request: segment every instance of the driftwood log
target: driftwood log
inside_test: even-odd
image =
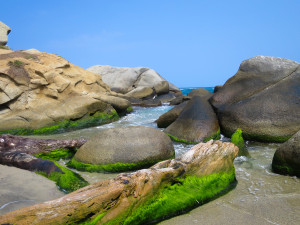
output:
[[[119,174],[116,178],[95,183],[80,189],[61,198],[21,209],[11,212],[0,217],[0,224],[101,224],[145,224],[150,221],[156,219],[154,214],[153,218],[148,218],[144,219],[140,217],[135,221],[138,210],[147,205],[155,204],[158,199],[151,202],[152,199],[164,190],[171,190],[173,186],[184,186],[184,182],[180,178],[193,177],[201,178],[216,174],[225,174],[234,171],[233,162],[238,153],[238,147],[231,143],[224,143],[220,141],[210,141],[206,143],[201,143],[195,146],[185,154],[178,158],[160,162],[148,169],[141,170],[131,173],[125,173]],[[179,192],[178,196],[173,196],[179,201],[181,195]],[[158,210],[163,211],[166,206],[162,205]],[[205,193],[211,191],[205,188]],[[216,178],[213,183],[219,182]],[[148,207],[146,213],[152,208]],[[194,193],[188,192],[189,195],[198,193]],[[184,204],[178,203],[179,207]],[[194,202],[198,202],[197,198]],[[172,203],[172,207],[176,205]],[[149,217],[153,215],[145,215]],[[170,214],[171,211],[165,214]]]
[[[56,149],[73,149],[78,148],[84,144],[87,140],[86,139],[70,140],[41,139],[27,138],[10,135],[0,135],[0,164],[9,166],[13,166],[19,168],[32,171],[37,171],[44,172],[49,175],[52,171],[63,173],[62,171],[54,162],[47,160],[35,157],[34,155],[41,153],[46,153]]]

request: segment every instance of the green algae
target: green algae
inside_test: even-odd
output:
[[[285,142],[291,138],[291,136],[273,136],[267,135],[253,134],[243,133],[243,137],[248,140],[252,140],[264,142],[273,143],[281,143]]]
[[[105,216],[107,212],[102,212],[104,213],[101,213],[94,218],[94,219],[90,221],[86,221],[82,223],[79,224],[82,225],[96,225],[98,221],[99,221]]]
[[[48,152],[36,154],[33,156],[47,160],[56,161],[62,159],[68,159],[73,157],[76,151],[77,150],[61,148],[60,149],[56,149]]]
[[[80,171],[95,172],[120,172],[138,170],[138,169],[147,168],[162,160],[151,160],[143,161],[135,163],[123,163],[119,162],[111,164],[102,164],[100,165],[88,164],[80,162],[73,158],[67,163],[67,167],[74,168]],[[171,157],[172,158],[176,157],[175,156],[175,155]]]
[[[231,143],[235,144],[238,148],[239,147],[240,150],[244,149],[245,147],[244,139],[243,138],[242,131],[239,127],[234,134],[233,132],[233,135],[231,137]]]
[[[181,139],[174,136],[168,133],[165,133],[174,141],[179,142],[187,144],[196,144],[200,143],[198,142],[189,141],[185,139]],[[220,138],[220,129],[218,129],[218,131],[210,137],[204,139],[203,142],[206,142],[212,139],[215,140],[219,140]]]
[[[118,113],[114,110],[110,113],[101,112],[97,112],[94,114],[85,118],[82,118],[74,121],[72,120],[65,120],[57,123],[57,124],[50,126],[36,129],[24,128],[17,129],[13,129],[2,131],[0,131],[0,134],[24,135],[45,135],[61,133],[84,128],[100,125],[108,123],[115,121],[119,119],[119,117]]]
[[[87,186],[89,183],[83,179],[80,175],[60,165],[56,162],[54,162],[56,166],[60,168],[63,172],[64,173],[56,172],[54,171],[49,174],[46,173],[41,171],[37,171],[36,173],[45,177],[55,182],[56,184],[63,192],[68,193],[76,190],[83,187]]]
[[[133,108],[132,107],[128,107],[126,110],[127,113],[131,113],[133,110]]]
[[[163,188],[155,195],[150,199],[137,205],[133,206],[126,212],[114,219],[104,224],[109,225],[119,224],[128,225],[132,225],[145,224],[154,222],[158,222],[169,217],[184,213],[194,208],[226,193],[233,188],[236,183],[235,176],[235,171],[233,167],[232,170],[228,172],[210,174],[210,175],[201,177],[191,176],[180,178],[172,185],[167,186]]]

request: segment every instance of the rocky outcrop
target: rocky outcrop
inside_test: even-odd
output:
[[[173,140],[188,143],[196,143],[213,139],[219,138],[220,130],[217,117],[213,109],[206,99],[204,99],[199,96],[194,96],[187,104],[182,111],[176,120],[169,126],[164,130]]]
[[[65,140],[43,139],[26,138],[9,135],[0,135],[0,164],[19,168],[39,173],[55,181],[60,188],[67,192],[73,191],[87,185],[88,183],[82,179],[79,175],[74,173],[59,165],[54,161],[62,158],[66,158],[74,155],[76,149],[83,145],[87,140],[83,139],[73,140]]]
[[[99,182],[88,186],[55,200],[17,210],[0,217],[0,224],[77,224],[87,222],[94,224],[146,224],[152,221],[158,221],[163,219],[183,212],[205,202],[220,193],[224,194],[225,190],[230,190],[230,184],[234,184],[235,180],[234,174],[233,161],[238,152],[238,148],[231,143],[223,143],[219,141],[210,141],[206,143],[201,143],[195,146],[189,151],[179,158],[161,162],[148,169],[140,170],[133,173],[120,174],[114,179]]]
[[[5,46],[7,44],[8,40],[8,34],[9,34],[11,30],[7,25],[0,21],[0,47],[3,46]]]
[[[273,158],[272,164],[272,168],[274,172],[281,174],[295,176],[300,177],[300,131],[298,131],[295,135],[291,137],[288,141],[282,144],[276,151]]]
[[[0,133],[25,134],[33,134],[59,132],[96,125],[113,121],[118,119],[118,115],[112,105],[120,112],[130,105],[128,101],[112,95],[108,86],[102,81],[100,76],[83,69],[70,63],[63,58],[57,55],[35,51],[28,51],[35,54],[24,51],[15,51],[2,50],[5,52],[0,52]]]
[[[80,170],[95,171],[126,171],[150,166],[160,161],[174,157],[175,154],[173,145],[171,139],[161,131],[150,127],[125,127],[121,128],[117,128],[107,129],[98,133],[98,134],[93,137],[77,151],[74,157],[68,165]]]
[[[181,94],[180,89],[175,86],[164,79],[158,73],[151,69],[143,67],[130,68],[126,67],[117,67],[97,65],[89,68],[87,70],[101,75],[103,80],[111,89],[113,91],[119,94],[120,97],[124,97],[131,101],[134,104],[144,106],[151,106],[154,104],[147,104],[147,102],[137,101],[133,99],[138,99],[147,100],[155,98],[162,103],[154,105],[159,105],[164,102],[169,102],[177,96]],[[123,93],[126,96],[122,96]]]
[[[243,136],[247,139],[262,141],[282,142],[287,140],[300,129],[300,94],[299,90],[300,82],[300,64],[291,60],[273,57],[259,56],[243,61],[237,73],[225,83],[223,87],[215,93],[211,100],[211,102],[217,112],[221,128],[225,135],[229,136],[239,128],[243,129]]]

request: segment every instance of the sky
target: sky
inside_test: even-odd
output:
[[[125,67],[148,67],[153,69],[167,80],[179,87],[210,87],[223,84],[236,73],[242,61],[258,55],[282,57],[300,62],[300,0],[171,0],[50,0],[0,0],[1,8],[0,20],[9,26],[12,30],[8,38],[8,45],[14,50],[22,50],[34,48],[44,52],[55,53],[65,58],[72,63],[84,68],[96,65],[107,65]]]

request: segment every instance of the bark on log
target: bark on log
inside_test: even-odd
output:
[[[89,221],[93,222],[89,224],[144,224],[150,220],[148,219],[139,218],[135,220],[136,216],[129,223],[130,217],[137,215],[138,210],[146,205],[151,205],[151,199],[160,194],[162,190],[166,190],[171,187],[176,186],[176,182],[181,182],[181,178],[185,179],[190,176],[207,177],[213,174],[224,173],[228,173],[233,170],[233,161],[238,153],[238,149],[233,143],[224,143],[220,141],[210,141],[206,143],[201,143],[195,146],[189,151],[182,156],[176,159],[167,160],[159,163],[150,168],[131,173],[124,173],[119,175],[114,179],[98,182],[78,190],[58,199],[35,205],[6,214],[0,217],[0,224],[80,224]],[[185,183],[177,185],[180,188]],[[217,179],[212,182],[217,182]],[[163,210],[163,207],[158,209]]]
[[[51,161],[38,158],[33,155],[41,153],[46,153],[56,149],[64,148],[65,149],[71,149],[78,148],[82,145],[87,141],[86,139],[70,140],[41,139],[27,138],[10,135],[0,135],[0,164],[17,167],[23,169],[34,171],[38,171],[47,173],[49,175],[52,171],[63,173],[62,170]]]

